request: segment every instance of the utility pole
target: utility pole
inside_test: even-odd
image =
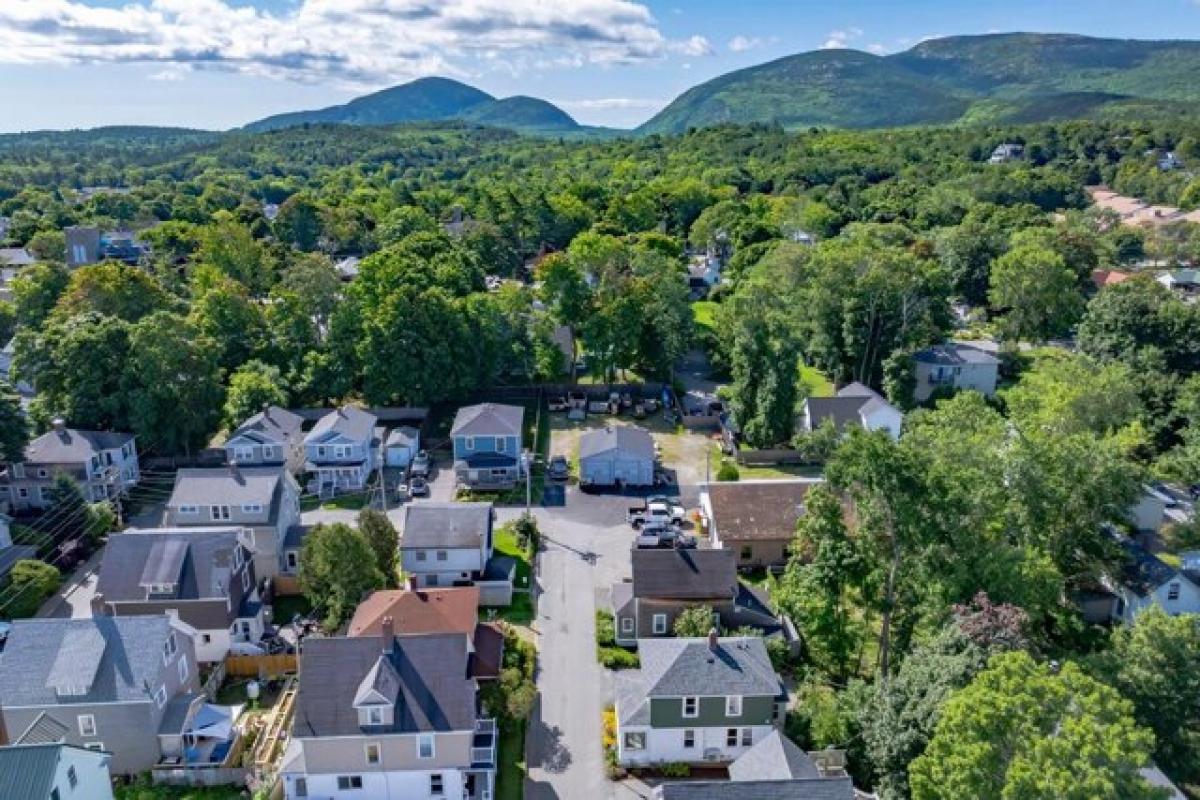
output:
[[[522,464],[524,468],[526,481],[526,517],[531,517],[531,468],[533,460],[533,453],[529,449],[525,449],[522,454]]]

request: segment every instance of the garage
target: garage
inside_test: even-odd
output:
[[[610,426],[583,434],[580,440],[580,479],[582,484],[596,486],[650,486],[654,483],[655,457],[653,440],[649,432],[644,429],[632,426]]]
[[[385,446],[385,463],[387,467],[405,468],[409,466],[419,449],[419,431],[414,428],[405,426],[394,429],[387,438]]]

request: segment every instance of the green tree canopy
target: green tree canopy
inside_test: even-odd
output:
[[[385,578],[376,565],[375,554],[365,536],[360,532],[342,523],[315,526],[305,538],[300,557],[299,578],[302,589],[314,608],[322,609],[325,613],[324,626],[331,631],[349,620],[358,604],[369,592],[385,586]]]

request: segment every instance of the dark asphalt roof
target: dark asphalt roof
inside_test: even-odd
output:
[[[0,705],[51,706],[55,705],[120,701],[150,701],[145,686],[158,686],[164,644],[173,630],[166,614],[158,616],[98,617],[87,619],[42,619],[14,621],[4,649],[0,656]],[[90,687],[86,694],[57,696],[55,685]]]
[[[301,548],[305,538],[314,526],[313,525],[293,525],[288,528],[285,534],[281,547],[282,550],[289,550]]]
[[[944,366],[960,366],[966,364],[999,364],[999,360],[993,355],[979,348],[961,343],[949,342],[921,350],[914,354],[914,359],[919,362],[929,364]]]
[[[611,425],[604,428],[587,432],[580,439],[578,456],[582,459],[619,450],[622,455],[645,459],[652,462],[655,456],[653,440],[649,432],[644,429],[627,425]]]
[[[32,545],[13,545],[6,548],[0,549],[0,579],[5,578],[18,561],[36,559],[37,547]]]
[[[791,540],[795,534],[797,523],[804,512],[804,504],[807,493],[818,482],[793,480],[765,481],[721,482],[708,484],[705,488],[711,502],[715,528],[721,539],[746,540]]]
[[[850,777],[840,778],[823,778],[780,781],[760,780],[744,782],[704,781],[673,782],[664,784],[656,789],[655,800],[854,800],[855,792]]]
[[[346,637],[312,638],[304,642],[299,660],[300,688],[296,698],[293,734],[298,737],[351,736],[374,731],[386,733],[409,733],[474,729],[476,687],[468,674],[467,637],[457,634],[397,636],[391,654],[385,657],[383,637]],[[387,659],[399,682],[393,724],[379,728],[361,728],[354,700],[364,680],[376,667],[381,658]]]
[[[131,532],[110,536],[98,573],[97,591],[108,602],[143,602],[149,599],[146,588],[147,584],[174,584],[177,588],[171,596],[155,595],[154,600],[180,599],[185,600],[224,599],[230,596],[229,590],[234,573],[235,552],[240,548],[242,563],[248,563],[252,555],[239,541],[237,533],[231,530],[194,532]]]
[[[1141,596],[1147,596],[1163,585],[1179,576],[1179,572],[1135,542],[1123,537],[1119,543],[1125,554],[1126,558],[1121,571],[1121,584]]]
[[[737,592],[736,554],[730,549],[634,549],[631,554],[634,596],[640,598],[697,599],[716,599],[731,600]]]
[[[52,430],[32,440],[25,450],[25,461],[30,464],[62,464],[85,463],[94,455],[106,450],[118,449],[134,439],[133,434],[77,430],[68,428],[63,430]]]
[[[197,468],[180,469],[176,474],[173,491],[168,505],[175,507],[182,505],[235,505],[259,503],[265,508],[271,505],[283,476],[283,468],[277,466],[259,467],[238,467]],[[207,513],[202,513],[197,519],[208,520]]]
[[[836,397],[810,397],[804,401],[810,417],[812,428],[817,429],[825,420],[832,420],[834,424],[839,430],[849,426],[861,426],[862,422],[860,412],[864,406],[874,401],[875,398],[864,396],[840,396]]]
[[[446,503],[422,502],[405,505],[402,529],[401,549],[447,548],[452,549],[478,548],[487,535],[492,523],[492,503]]]
[[[451,436],[521,436],[524,413],[524,407],[500,404],[486,403],[460,408],[457,413],[451,429]]]

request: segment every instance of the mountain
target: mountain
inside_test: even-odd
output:
[[[979,36],[959,36],[926,41],[902,53],[880,56],[853,50],[826,50],[803,53],[724,75],[687,91],[639,129],[637,133],[680,133],[690,128],[727,122],[762,122],[792,127],[821,126],[856,128],[976,122],[1033,122],[1057,119],[1187,113],[1186,104],[1200,101],[1200,42],[1099,39],[1075,35],[1014,33]]]
[[[496,127],[506,127],[520,131],[566,133],[575,131],[581,127],[567,114],[548,102],[528,97],[497,99],[487,93],[452,79],[440,78],[423,78],[415,81],[358,98],[345,104],[317,110],[288,113],[270,117],[249,124],[243,129],[253,133],[309,124],[332,123],[359,125],[384,125],[422,121],[463,120]]]

